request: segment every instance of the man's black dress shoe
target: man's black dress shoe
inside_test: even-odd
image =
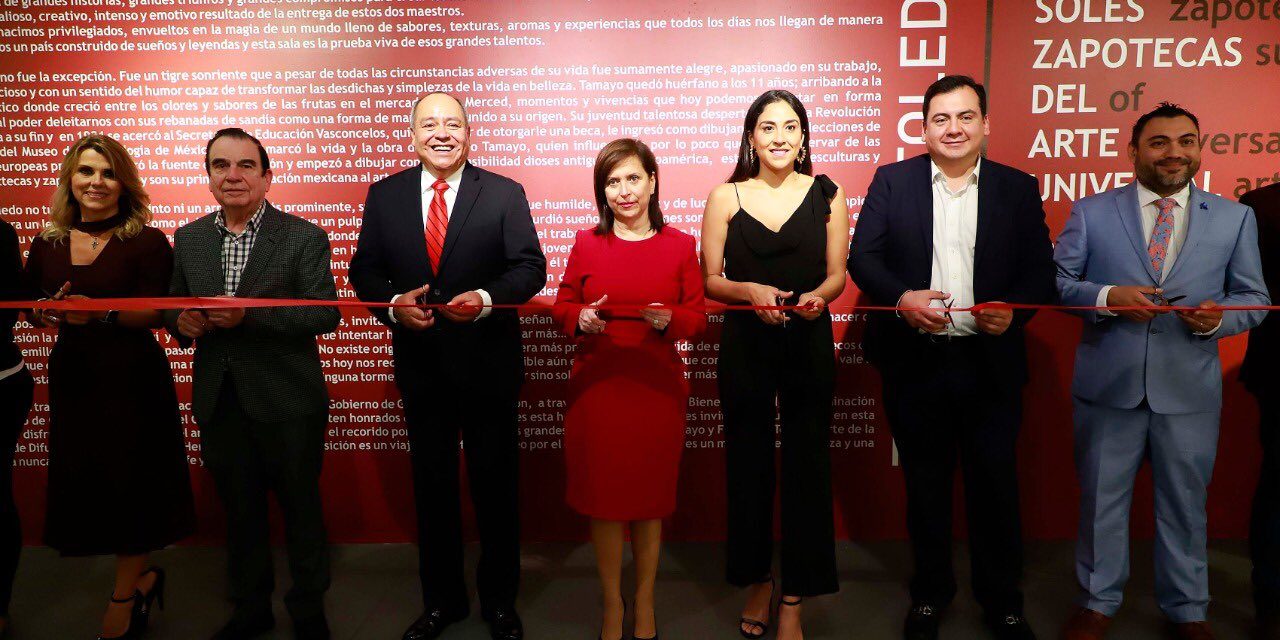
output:
[[[942,611],[930,605],[919,604],[913,606],[906,618],[904,624],[904,640],[937,640],[939,631],[940,620]]]
[[[330,640],[331,636],[325,615],[321,614],[293,620],[296,640]]]
[[[988,616],[985,620],[987,626],[991,631],[995,640],[1036,640],[1036,636],[1025,618],[1018,614],[1009,614],[1004,616],[992,617]]]
[[[522,621],[513,608],[496,608],[481,613],[484,619],[489,625],[490,635],[493,640],[522,640],[524,636]]]
[[[250,614],[238,612],[232,615],[231,619],[214,635],[212,640],[248,640],[267,633],[273,629],[275,624],[274,617],[269,610],[263,612]]]
[[[451,614],[441,609],[428,609],[403,633],[402,640],[433,640],[439,637],[445,628],[451,624],[465,618],[465,614],[459,615]]]

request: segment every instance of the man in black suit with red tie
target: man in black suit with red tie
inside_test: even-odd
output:
[[[427,640],[438,637],[446,626],[468,616],[468,598],[464,580],[459,488],[459,431],[465,446],[470,490],[478,521],[482,550],[477,579],[481,610],[494,640],[519,640],[524,633],[514,607],[519,579],[519,527],[517,489],[517,401],[524,374],[519,319],[514,310],[493,310],[489,305],[524,304],[546,284],[546,266],[523,189],[520,184],[467,163],[470,130],[462,103],[446,93],[431,93],[417,101],[412,112],[411,132],[421,165],[392,175],[370,186],[357,247],[348,273],[357,297],[368,302],[413,302],[450,305],[442,308],[397,307],[372,312],[391,328],[396,382],[401,394],[409,435],[418,523],[419,567],[425,612],[407,629],[402,640]]]
[[[1280,402],[1274,394],[1280,379],[1280,315],[1272,311],[1250,334],[1245,359],[1241,369],[1241,379],[1258,400],[1261,417],[1259,428],[1262,446],[1262,466],[1253,506],[1250,535],[1258,640],[1280,640]],[[1280,182],[1248,192],[1240,198],[1240,203],[1253,209],[1256,217],[1264,280],[1273,301],[1280,295]]]
[[[932,84],[924,94],[924,138],[929,153],[879,168],[872,181],[853,236],[848,265],[851,278],[872,304],[904,307],[902,313],[871,314],[864,337],[866,355],[882,374],[885,412],[900,456],[907,492],[907,524],[916,566],[910,589],[912,605],[903,627],[905,640],[936,640],[941,617],[957,591],[951,559],[953,479],[957,460],[963,474],[975,596],[985,610],[987,624],[997,640],[1034,640],[1034,633],[1023,616],[1021,534],[1015,450],[1022,415],[1021,390],[1028,377],[1023,329],[1033,312],[991,308],[972,313],[949,311],[982,303],[1050,303],[1055,297],[1055,267],[1037,183],[1032,176],[980,156],[988,129],[985,89],[968,76],[947,76]]]

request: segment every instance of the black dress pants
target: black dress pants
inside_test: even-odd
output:
[[[774,537],[773,519],[779,442],[781,453],[781,594],[798,596],[814,596],[838,591],[835,560],[830,451],[830,441],[835,368],[830,315],[825,313],[813,322],[794,317],[784,326],[767,326],[751,312],[730,312],[725,317],[718,366],[718,377],[725,428],[728,497],[727,580],[740,587],[770,579]]]
[[[916,566],[909,590],[914,603],[946,608],[957,591],[952,565],[953,484],[957,459],[962,471],[972,562],[972,580],[976,598],[990,616],[1022,614],[1023,599],[1019,584],[1022,570],[1022,540],[1015,452],[1021,417],[1021,384],[984,365],[979,336],[929,342],[908,365],[883,367],[885,410],[899,454],[907,491],[907,525]]]
[[[22,535],[18,513],[13,498],[12,471],[16,444],[22,432],[33,401],[34,381],[25,367],[0,381],[0,466],[0,514],[0,617],[7,617],[12,593],[12,586],[18,563],[22,544]]]
[[[1249,539],[1253,566],[1253,582],[1256,607],[1259,613],[1275,617],[1280,616],[1280,401],[1273,397],[1258,396],[1261,411],[1260,432],[1262,455],[1261,470],[1253,504]]]
[[[497,367],[487,376],[460,360],[446,373],[397,363],[396,380],[402,396],[409,437],[418,527],[419,567],[424,605],[427,609],[440,608],[455,615],[466,615],[469,603],[464,576],[464,546],[461,518],[459,439],[461,434],[472,501],[477,518],[481,547],[477,583],[482,610],[514,607],[520,575],[519,538],[517,401],[523,373],[518,364],[508,367]]]
[[[323,596],[330,583],[330,561],[319,486],[328,416],[327,408],[314,414],[277,422],[260,422],[248,417],[229,377],[223,383],[212,420],[201,429],[203,459],[212,476],[226,511],[228,530],[228,569],[230,598],[235,604],[239,615],[269,610],[274,581],[269,535],[268,493],[274,491],[284,520],[292,585],[284,600],[292,619],[299,620],[323,614]]]

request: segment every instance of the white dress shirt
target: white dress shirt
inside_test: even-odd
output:
[[[955,307],[971,307],[974,303],[974,255],[977,228],[979,177],[981,157],[962,189],[953,192],[947,185],[947,177],[931,159],[933,221],[932,244],[932,260],[930,289],[951,294],[947,301]],[[976,320],[970,312],[953,312],[951,322],[937,335],[972,336],[978,332]],[[932,300],[930,307],[945,307],[944,301]]]
[[[422,216],[424,235],[430,211],[430,207],[435,195],[433,186],[438,179],[423,167],[421,172]],[[446,217],[451,220],[465,164],[445,179],[448,187],[443,193],[446,206]],[[490,294],[482,289],[475,290],[480,296],[484,305],[480,313],[474,320],[478,320],[486,317],[492,312],[492,300]],[[392,322],[396,322],[394,312],[390,316]],[[391,301],[395,303],[401,296],[397,296]]]
[[[1170,272],[1185,241],[1191,213],[1188,207],[1190,194],[1190,183],[1182,189],[1169,197],[1175,201],[1173,212],[1173,229],[1162,266],[1161,281]],[[1159,213],[1157,202],[1163,198],[1138,182],[1136,186],[1143,236],[1144,240],[1149,244]],[[1107,306],[1109,292],[1115,285],[1107,285],[1100,290],[1096,304],[1099,307]],[[1220,323],[1208,332],[1193,332],[1197,335],[1212,335],[1220,328]],[[1099,310],[1099,316],[1112,316],[1117,315],[1107,310]],[[1196,304],[1196,301],[1181,300],[1178,304]],[[1176,292],[1167,292],[1171,295],[1180,295]]]

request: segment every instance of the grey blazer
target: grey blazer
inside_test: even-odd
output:
[[[328,397],[315,337],[337,330],[341,315],[335,307],[248,308],[241,324],[229,330],[217,329],[194,341],[193,411],[197,423],[208,424],[223,384],[229,374],[246,413],[254,420],[268,422],[290,419],[327,409]],[[235,296],[249,298],[338,299],[330,262],[330,245],[326,231],[299,217],[283,213],[268,203]],[[174,235],[174,268],[170,288],[170,296],[218,296],[223,294],[222,237],[215,224],[216,214],[208,214],[178,229]],[[178,310],[165,311],[165,324],[184,349],[193,343],[177,331]]]

